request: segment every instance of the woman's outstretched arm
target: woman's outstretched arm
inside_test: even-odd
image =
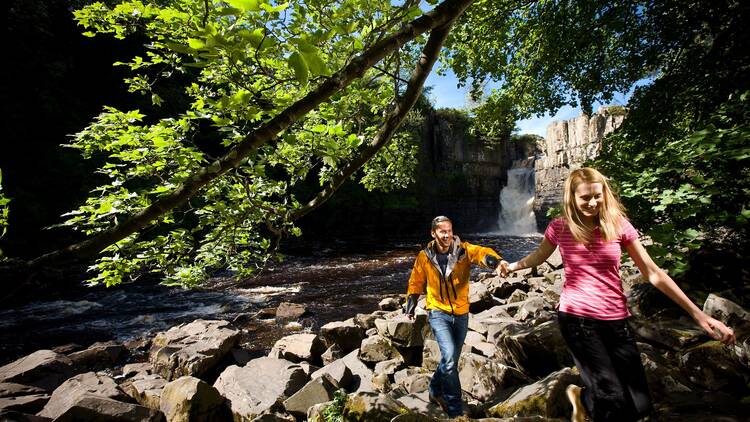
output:
[[[504,277],[517,270],[537,266],[543,263],[554,251],[557,245],[553,245],[545,236],[542,242],[536,250],[520,260],[509,264],[507,261],[502,261],[497,270],[497,274]]]
[[[692,302],[666,272],[657,266],[639,240],[636,239],[624,246],[626,250],[635,263],[644,277],[653,285],[686,311],[711,337],[726,344],[734,344],[735,340],[735,335],[732,329],[728,328],[725,324],[707,315]]]

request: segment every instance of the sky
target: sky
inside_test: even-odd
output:
[[[467,91],[467,87],[457,88],[458,81],[453,72],[448,69],[443,77],[433,71],[425,82],[425,86],[432,86],[432,90],[429,96],[435,108],[464,108]],[[568,120],[581,115],[581,109],[565,106],[554,115],[546,115],[517,121],[518,134],[535,134],[541,136],[546,136],[546,128],[551,122],[561,120]],[[606,105],[626,105],[633,91],[632,89],[626,93],[616,93],[612,102]],[[651,80],[646,79],[636,82],[635,86],[647,84]],[[595,103],[592,110],[596,111],[602,104]]]

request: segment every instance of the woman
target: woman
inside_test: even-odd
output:
[[[596,421],[636,420],[650,413],[652,406],[640,355],[627,322],[630,315],[619,275],[621,249],[624,248],[647,280],[685,310],[710,336],[727,344],[732,344],[735,340],[733,331],[717,320],[708,316],[693,303],[667,274],[655,264],[638,239],[638,234],[626,217],[623,207],[613,193],[605,177],[594,168],[582,168],[572,172],[564,184],[563,217],[553,220],[546,229],[544,238],[537,250],[519,261],[511,263],[502,262],[499,271],[503,276],[520,269],[536,266],[542,263],[559,247],[565,270],[565,281],[558,308],[558,320],[562,334],[580,372],[585,388],[572,385],[566,391],[573,406],[573,421],[584,421],[588,413]]]

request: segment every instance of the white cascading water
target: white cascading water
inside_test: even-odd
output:
[[[500,196],[501,212],[498,220],[499,234],[517,236],[529,235],[538,233],[536,225],[536,219],[533,210],[533,205],[535,190],[533,159],[515,160],[507,173],[508,184],[501,191]]]

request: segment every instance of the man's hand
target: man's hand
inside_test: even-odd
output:
[[[514,271],[511,271],[511,264],[504,260],[503,260],[497,268],[496,273],[503,278],[507,277]]]
[[[409,319],[414,319],[414,316],[419,296],[418,294],[412,294],[407,296],[406,305],[404,309],[404,313],[406,314]]]

